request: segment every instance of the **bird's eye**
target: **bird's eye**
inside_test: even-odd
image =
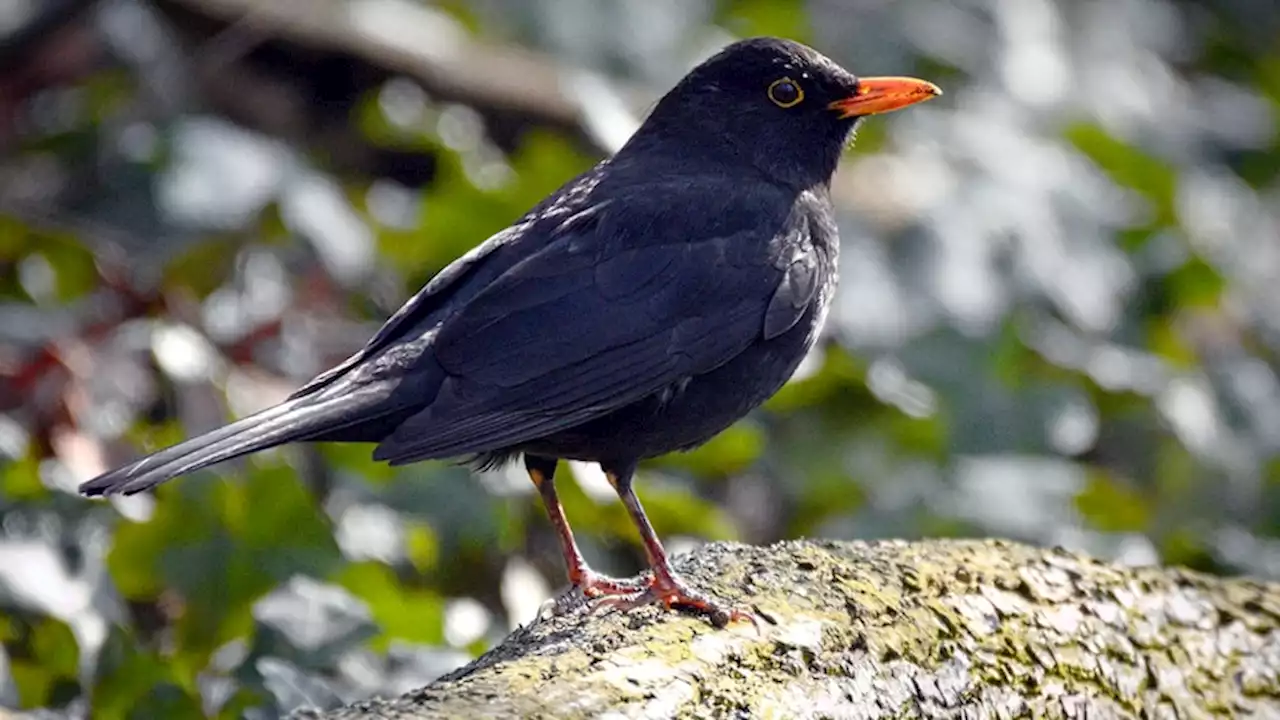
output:
[[[788,108],[798,105],[804,98],[803,90],[792,80],[788,76],[777,80],[770,84],[767,91],[769,99],[779,107]]]

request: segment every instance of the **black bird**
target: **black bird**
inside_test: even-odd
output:
[[[760,37],[734,43],[694,69],[658,102],[637,132],[617,154],[564,185],[514,223],[444,269],[399,310],[357,354],[314,379],[276,406],[94,478],[79,488],[85,495],[132,494],[212,464],[289,442],[377,442],[373,458],[396,465],[441,458],[462,458],[488,468],[522,457],[560,539],[571,584],[590,598],[608,596],[619,607],[654,601],[707,613],[717,625],[748,616],[690,588],[676,575],[632,488],[638,461],[704,443],[781,389],[814,342],[836,285],[838,242],[828,185],[859,118],[904,107],[941,94],[936,85],[909,78],[858,78],[799,42]],[[639,530],[653,574],[642,580],[617,580],[593,572],[582,558],[559,503],[553,478],[559,458],[599,462]]]

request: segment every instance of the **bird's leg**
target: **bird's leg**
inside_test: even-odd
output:
[[[623,609],[659,602],[668,607],[681,607],[705,613],[716,626],[722,627],[732,620],[747,620],[758,626],[753,613],[731,607],[705,594],[691,588],[676,573],[633,488],[634,464],[617,469],[605,469],[606,474],[639,531],[652,573],[645,591],[629,598],[609,598],[607,604]]]
[[[640,581],[613,578],[593,571],[587,564],[579,549],[560,502],[554,482],[554,475],[557,463],[555,459],[525,456],[526,470],[540,494],[548,516],[556,532],[564,559],[568,578],[572,586],[588,598],[594,598],[615,595],[633,596],[645,588]]]

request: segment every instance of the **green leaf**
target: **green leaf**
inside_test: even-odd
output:
[[[388,484],[395,480],[402,470],[384,463],[373,461],[370,446],[358,443],[325,443],[317,446],[322,457],[335,468],[350,472],[368,482],[383,485]]]
[[[1092,527],[1105,532],[1139,532],[1148,529],[1150,518],[1150,511],[1147,500],[1134,489],[1121,480],[1099,470],[1088,472],[1088,479],[1084,487],[1075,499],[1076,506]]]
[[[98,274],[95,260],[90,250],[71,235],[49,234],[40,240],[40,251],[55,273],[55,287],[58,300],[67,302],[83,296],[92,291],[98,285]]]
[[[182,253],[168,263],[165,269],[164,283],[168,288],[189,291],[199,297],[207,296],[220,286],[233,271],[235,258],[243,245],[243,241],[233,236],[214,236],[209,239],[189,245]]]
[[[894,447],[903,455],[911,455],[941,460],[948,450],[950,438],[944,414],[940,409],[925,417],[915,417],[893,409],[886,409],[883,423],[886,433],[892,438]]]
[[[49,496],[50,491],[41,480],[39,472],[39,462],[34,453],[28,452],[24,457],[0,469],[0,497],[12,501],[32,500]]]
[[[401,583],[391,568],[383,564],[370,561],[348,565],[337,574],[336,581],[352,593],[366,602],[382,632],[371,644],[376,650],[385,651],[393,640],[427,644],[443,643],[443,600],[435,593],[426,589],[407,587]]]
[[[65,623],[52,618],[47,618],[33,627],[32,646],[36,657],[45,668],[61,676],[73,677],[78,673],[79,651],[78,644],[73,633]]]
[[[777,36],[804,42],[808,41],[811,28],[805,3],[801,0],[729,0],[720,3],[717,21],[733,32],[743,37],[768,35]]]
[[[714,502],[700,496],[691,489],[675,482],[664,481],[642,474],[637,480],[636,491],[651,522],[661,536],[684,535],[711,540],[736,540],[738,534],[730,516]],[[575,482],[557,482],[560,497],[569,521],[576,532],[611,538],[639,547],[640,540],[630,516],[620,502],[612,501],[598,503],[587,496]],[[534,498],[529,502],[540,502]]]
[[[112,627],[98,657],[93,679],[91,700],[92,716],[99,720],[112,720],[128,717],[131,709],[139,706],[142,701],[155,687],[175,682],[174,670],[164,659],[145,648],[138,637],[121,627]]]
[[[861,485],[838,467],[824,464],[799,475],[801,486],[793,489],[796,505],[788,535],[806,535],[831,517],[854,512],[866,503],[866,495]]]
[[[1090,159],[1118,185],[1132,189],[1151,200],[1156,213],[1155,221],[1158,225],[1177,226],[1175,203],[1177,176],[1172,165],[1141,150],[1111,136],[1096,123],[1078,123],[1066,128],[1065,138]]]
[[[534,131],[528,135],[520,149],[510,159],[512,178],[498,189],[487,190],[476,187],[467,176],[461,158],[456,154],[443,149],[439,153],[438,177],[425,197],[423,222],[420,227],[408,231],[384,229],[379,234],[380,249],[389,261],[413,275],[408,280],[420,283],[481,241],[505,227],[562,184],[591,166],[593,160],[580,152],[560,135]]]
[[[79,694],[78,670],[79,654],[78,642],[68,625],[55,618],[25,614],[0,617],[0,640],[9,658],[11,675],[16,684],[23,707],[62,707]]]
[[[753,464],[762,453],[766,435],[761,427],[750,421],[740,421],[703,445],[689,452],[668,454],[651,462],[649,466],[684,470],[696,476],[706,478],[731,476],[741,472]]]
[[[0,259],[6,264],[11,264],[28,252],[30,229],[16,218],[0,213]]]
[[[1152,318],[1146,322],[1147,328],[1147,349],[1169,362],[1175,368],[1191,369],[1198,365],[1198,356],[1194,347],[1184,338],[1177,325],[1168,318]]]
[[[1194,528],[1177,528],[1162,537],[1159,545],[1162,561],[1167,565],[1183,567],[1209,573],[1220,573],[1223,569],[1217,561],[1204,533]]]
[[[214,649],[251,631],[251,603],[295,573],[322,577],[341,561],[328,521],[290,468],[280,465],[254,471],[247,480],[208,482],[206,478],[193,478],[160,488],[154,516],[146,523],[121,523],[107,562],[122,594],[134,600],[153,600],[167,589],[174,590],[185,603],[175,631],[178,653],[175,659],[191,675],[199,670]]]
[[[199,696],[185,690],[180,686],[170,682],[153,686],[134,706],[130,708],[126,717],[132,720],[150,720],[163,717],[167,720],[203,720],[205,716]]]
[[[406,557],[418,572],[424,572],[436,566],[440,555],[439,540],[436,533],[431,526],[425,523],[410,522],[406,524]]]
[[[781,390],[765,403],[764,408],[769,411],[785,414],[807,407],[834,408],[862,407],[868,404],[879,404],[865,386],[866,363],[838,345],[829,343],[823,354],[821,366],[817,372],[801,380],[788,382]]]
[[[1168,284],[1173,295],[1172,301],[1181,308],[1196,307],[1214,307],[1218,305],[1226,288],[1226,281],[1216,268],[1197,256],[1189,260],[1165,277],[1164,281]]]

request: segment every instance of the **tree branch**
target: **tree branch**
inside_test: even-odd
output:
[[[475,40],[445,20],[441,12],[413,3],[353,3],[342,0],[154,0],[198,50],[191,58],[202,83],[202,95],[228,116],[273,135],[295,138],[312,134],[323,112],[336,113],[345,123],[350,101],[393,76],[410,77],[434,99],[467,105],[485,117],[487,131],[498,145],[509,151],[527,128],[538,127],[562,131],[596,152],[607,152],[588,131],[583,110],[564,82],[570,68],[536,52]],[[329,143],[330,152],[341,144]]]
[[[1060,550],[1041,550],[1005,542],[951,541],[863,543],[796,541],[765,548],[714,543],[680,559],[676,565],[693,583],[726,599],[756,606],[767,619],[758,636],[749,625],[716,630],[705,621],[649,608],[624,613],[594,613],[582,607],[525,626],[476,662],[398,700],[362,702],[330,713],[301,711],[294,718],[587,717],[652,718],[685,717],[939,718],[1072,717],[1280,717],[1280,585],[1241,579],[1219,579],[1182,570],[1120,568]]]

